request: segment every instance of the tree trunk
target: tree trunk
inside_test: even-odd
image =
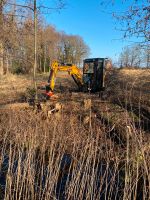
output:
[[[3,0],[0,0],[0,31],[1,29],[0,34],[0,75],[3,75],[4,73],[4,53],[3,38],[3,33],[4,35],[3,30],[3,2],[4,4]]]
[[[150,50],[147,50],[146,63],[146,67],[149,68],[150,68]]]
[[[41,56],[39,56],[39,65],[40,73],[42,73],[42,65]]]
[[[9,54],[7,50],[6,63],[6,74],[9,74]]]
[[[37,91],[36,75],[37,69],[37,13],[36,0],[34,0],[34,65],[33,74],[34,84],[34,88],[36,92],[35,93],[35,99],[38,100]]]
[[[4,51],[2,42],[0,42],[0,75],[3,75],[4,73]]]
[[[46,46],[45,44],[44,51],[44,75],[46,72]]]

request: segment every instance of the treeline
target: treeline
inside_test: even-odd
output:
[[[129,46],[125,47],[121,53],[119,59],[119,66],[122,68],[142,68],[142,67],[146,68],[150,68],[150,51],[149,46],[145,47],[146,48],[141,48],[141,46],[139,45],[134,45],[130,47]]]
[[[30,73],[33,71],[34,59],[34,28],[33,13],[25,7],[17,9],[16,4],[8,4],[12,1],[5,1],[1,0],[0,3],[0,74],[13,73]],[[48,71],[49,65],[52,60],[56,59],[64,63],[73,63],[79,65],[81,64],[84,57],[88,56],[89,52],[89,48],[85,42],[84,42],[83,38],[77,35],[69,35],[63,32],[57,31],[55,27],[51,25],[45,25],[46,22],[40,14],[38,14],[37,35],[37,72],[44,72]]]

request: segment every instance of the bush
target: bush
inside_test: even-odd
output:
[[[22,66],[18,61],[13,61],[12,68],[11,72],[14,74],[25,74],[25,71]]]

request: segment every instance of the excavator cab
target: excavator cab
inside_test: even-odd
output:
[[[106,61],[108,59],[104,58],[88,58],[90,59],[85,59],[83,62],[83,77],[84,87],[84,91],[94,92],[98,92],[103,90],[104,88],[104,73]]]

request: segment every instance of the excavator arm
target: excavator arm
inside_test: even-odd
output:
[[[68,66],[66,65],[58,65],[60,64],[56,61],[53,61],[52,65],[51,66],[50,74],[48,82],[49,82],[49,92],[47,93],[50,97],[51,95],[51,94],[53,91],[55,86],[55,82],[56,76],[58,71],[63,71],[68,72],[68,74],[72,76],[73,79],[79,88],[82,88],[83,85],[82,76],[80,69],[75,65]]]

